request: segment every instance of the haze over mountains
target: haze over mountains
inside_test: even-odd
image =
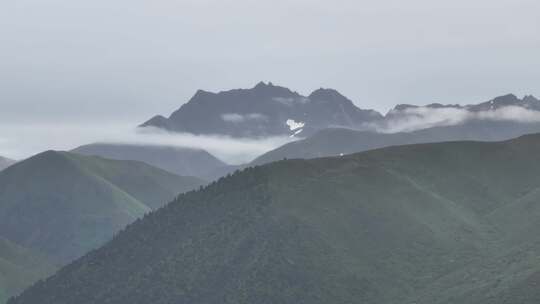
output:
[[[489,101],[467,106],[433,104],[426,106],[399,105],[385,115],[376,115],[379,119],[370,119],[366,123],[358,114],[354,123],[347,117],[339,114],[340,104],[346,109],[357,108],[334,90],[322,90],[342,97],[334,101],[327,97],[324,102],[312,102],[305,104],[291,106],[292,112],[283,103],[276,104],[276,98],[286,93],[296,95],[292,90],[268,84],[260,83],[259,90],[267,93],[257,95],[255,88],[217,93],[201,94],[213,96],[209,107],[202,99],[194,97],[190,102],[177,111],[183,121],[194,121],[195,135],[186,131],[172,132],[158,128],[135,128],[136,123],[124,124],[116,129],[114,124],[98,127],[86,126],[81,130],[71,124],[63,134],[60,127],[53,130],[54,141],[46,140],[50,134],[46,131],[33,132],[31,128],[8,130],[10,134],[24,134],[21,138],[9,137],[5,140],[0,139],[0,150],[11,151],[7,154],[21,159],[48,149],[68,150],[90,143],[107,143],[119,146],[167,146],[208,151],[219,159],[236,165],[249,162],[261,155],[291,141],[309,137],[326,128],[343,128],[380,133],[408,132],[437,127],[451,127],[468,124],[473,128],[481,128],[486,137],[474,137],[466,136],[453,138],[458,139],[498,140],[540,131],[536,125],[540,119],[537,99],[531,96],[520,98],[513,95],[500,96]],[[206,174],[207,168],[194,165],[189,168],[182,164],[190,163],[190,157],[186,155],[187,160],[175,159],[176,167],[167,169],[182,175],[194,175],[208,179],[217,174]],[[237,119],[237,115],[228,115],[242,108],[247,103],[246,113],[261,113],[274,118],[270,121]],[[121,157],[116,157],[119,153],[93,152],[99,155],[116,158],[145,160],[160,167],[157,162],[151,162],[150,158],[135,157],[134,152],[124,150]],[[303,110],[311,116],[310,121],[301,121],[285,115]],[[243,138],[230,128],[254,130],[251,134],[241,134]],[[221,123],[212,130],[196,128],[201,125],[213,126],[216,119]],[[206,107],[213,108],[214,104],[218,104],[220,109],[207,111]],[[443,134],[440,139],[434,136],[434,141],[448,140]],[[309,94],[303,100],[316,96],[322,94]],[[277,133],[264,131],[268,129],[281,130]],[[503,128],[496,127],[490,132],[493,125],[505,125]],[[278,137],[267,137],[270,132]],[[11,142],[16,148],[5,145]],[[346,111],[356,114],[357,110]],[[160,168],[166,169],[164,162]],[[363,100],[355,103],[361,105]],[[183,108],[194,108],[188,111]]]
[[[180,0],[133,1],[13,0],[0,3],[0,304],[540,304],[540,99],[540,0],[406,0],[272,0]]]
[[[251,89],[240,89],[214,93],[199,90],[187,103],[183,105],[168,118],[161,116],[156,116],[144,123],[142,127],[156,127],[179,132],[187,132],[197,134],[219,134],[237,137],[255,137],[285,135],[300,135],[305,136],[318,129],[335,126],[361,127],[362,123],[373,121],[381,118],[380,114],[371,110],[363,110],[358,108],[348,99],[334,90],[328,89],[320,89],[315,91],[308,96],[303,96],[286,88],[261,82]]]
[[[116,232],[143,215],[162,206],[180,193],[202,186],[205,182],[195,177],[182,177],[140,162],[111,160],[65,152],[47,151],[16,164],[0,172],[0,245],[0,298],[0,302],[8,296],[12,296],[42,276],[108,241]]]
[[[436,103],[423,106],[406,105],[404,104],[398,105],[388,113],[383,121],[373,126],[378,132],[391,133],[401,131],[412,131],[431,127],[450,126],[472,123],[509,122],[518,125],[523,124],[536,123],[540,122],[540,101],[532,96],[528,95],[521,99],[512,94],[497,97],[489,101],[476,104],[463,106],[458,104],[448,105],[444,105]]]
[[[505,142],[496,142],[540,131],[540,101],[532,96],[505,95],[475,105],[431,104],[424,106],[400,104],[386,114],[359,108],[334,89],[319,89],[306,96],[273,84],[259,83],[253,88],[213,93],[201,91],[168,118],[155,117],[139,127],[146,131],[117,142],[85,144],[69,152],[46,151],[18,163],[0,159],[7,168],[0,173],[0,303],[72,261],[57,274],[35,286],[10,303],[170,303],[177,300],[187,303],[344,303],[396,303],[404,299],[412,303],[502,303],[519,295],[523,303],[535,303],[539,296],[527,287],[537,282],[540,270],[536,265],[537,239],[527,231],[535,229],[537,168],[540,136],[532,135]],[[238,151],[246,141],[251,147],[270,138],[285,138],[288,142],[246,164],[229,165],[197,146],[196,141],[210,138],[226,148],[229,141]],[[203,190],[183,194],[171,204],[159,209],[178,195],[226,175]],[[152,134],[157,127],[159,136],[146,143],[139,136]],[[110,243],[95,251],[126,225],[130,226]],[[189,147],[174,146],[185,141],[184,134],[194,141]],[[493,143],[461,142],[465,140],[488,141]],[[449,141],[453,143],[412,145]]]
[[[186,103],[168,117],[157,116],[142,124],[141,127],[154,127],[176,132],[185,132],[197,134],[213,134],[237,137],[291,136],[305,138],[323,129],[339,127],[365,131],[372,131],[386,133],[415,130],[441,126],[450,126],[480,121],[484,122],[503,121],[517,124],[540,123],[540,101],[534,97],[529,95],[521,99],[511,94],[498,97],[488,101],[472,105],[444,105],[436,103],[423,106],[401,104],[384,115],[372,110],[360,109],[350,100],[333,89],[319,89],[307,96],[303,96],[287,88],[261,82],[251,89],[239,89],[215,93],[200,90]]]
[[[535,286],[539,272],[538,208],[540,177],[540,135],[529,135],[514,140],[493,143],[461,142],[399,146],[339,157],[310,160],[288,160],[248,169],[218,181],[203,189],[182,195],[172,203],[129,226],[105,246],[84,256],[43,282],[36,284],[9,304],[68,303],[243,303],[384,303],[468,304],[539,303],[540,294]]]
[[[307,159],[312,158],[343,155],[385,147],[409,144],[426,143],[467,140],[480,141],[497,141],[511,139],[526,134],[540,132],[540,123],[518,123],[506,121],[485,121],[473,120],[462,124],[427,128],[410,132],[384,133],[335,128],[322,130],[307,138],[286,144],[262,155],[252,161],[249,165],[260,165],[287,158],[300,158]]]
[[[531,95],[519,98],[512,94],[497,97],[489,101],[468,105],[452,104],[446,105],[435,103],[424,106],[405,104],[397,105],[385,115],[371,110],[361,110],[345,97],[333,89],[320,89],[306,97],[283,87],[261,82],[252,89],[240,89],[216,93],[198,91],[192,99],[168,118],[160,117],[146,122],[142,127],[156,127],[179,132],[193,132],[199,134],[218,134],[228,136],[252,136],[285,135],[302,139],[281,146],[258,157],[248,164],[258,165],[287,158],[311,158],[347,154],[396,145],[462,140],[495,141],[505,140],[531,133],[540,132],[540,101]],[[218,177],[237,168],[226,168],[211,176]],[[232,119],[232,114],[237,114],[237,119]]]

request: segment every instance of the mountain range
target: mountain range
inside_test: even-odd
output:
[[[309,137],[283,145],[256,158],[249,165],[260,165],[288,158],[301,158],[306,159],[322,157],[344,155],[386,147],[411,144],[470,140],[475,141],[498,141],[511,139],[522,135],[540,132],[540,123],[528,123],[524,124],[505,121],[482,121],[475,120],[457,125],[434,127],[409,132],[383,133],[368,131],[359,131],[348,129],[333,128],[322,130]]]
[[[393,133],[403,131],[413,131],[432,127],[449,126],[471,123],[507,122],[516,126],[540,122],[540,101],[530,94],[521,99],[511,94],[500,96],[488,101],[469,105],[447,105],[435,103],[424,106],[405,104],[398,105],[384,115],[374,110],[360,109],[349,99],[333,89],[319,89],[306,96],[301,95],[287,88],[261,82],[251,89],[238,89],[216,93],[199,90],[191,99],[168,117],[158,115],[143,123],[140,127],[150,127],[164,129],[169,131],[211,135],[221,135],[233,137],[253,137],[286,136],[306,138],[321,130],[329,128],[345,128],[363,131],[374,131],[384,133]],[[536,128],[535,132],[540,132],[540,128]]]
[[[396,106],[390,113],[402,111],[408,109],[420,108],[422,107],[436,109],[452,108],[457,109],[465,109],[476,112],[501,109],[505,107],[512,106],[521,107],[537,111],[540,111],[540,101],[532,95],[527,95],[521,99],[513,94],[509,94],[500,96],[488,101],[477,104],[464,105],[456,104],[446,104],[434,103],[423,106],[420,106],[408,104],[401,104]]]
[[[23,287],[27,287],[49,270],[62,266],[103,244],[122,228],[148,213],[161,207],[181,193],[201,186],[206,182],[194,177],[182,177],[140,162],[111,160],[98,157],[91,157],[68,152],[47,151],[20,162],[0,172],[0,299],[16,294]]]
[[[89,253],[10,300],[9,304],[170,303],[384,303],[466,304],[539,303],[540,251],[539,225],[540,135],[530,135],[503,142],[477,142],[467,141],[397,146],[337,157],[302,160],[287,160],[245,169],[213,183],[202,189],[182,194],[170,204],[137,220],[102,247]]]
[[[285,88],[261,82],[252,88],[213,93],[200,90],[168,118],[156,116],[139,127],[206,135],[249,138],[287,136],[299,139],[264,154],[248,164],[232,167],[204,150],[153,145],[96,143],[79,147],[69,152],[48,151],[17,163],[0,156],[0,304],[36,281],[36,285],[11,300],[10,304],[55,303],[327,303],[496,303],[539,303],[540,294],[534,286],[540,284],[540,240],[535,237],[539,179],[540,135],[517,136],[540,132],[540,101],[531,95],[522,98],[509,94],[476,104],[397,105],[385,115],[355,106],[353,102],[333,89],[319,89],[306,96]],[[202,189],[207,180],[215,181]]]
[[[215,134],[236,137],[258,137],[287,135],[307,136],[315,131],[332,126],[341,126],[353,128],[360,128],[364,123],[378,120],[383,117],[375,111],[359,109],[348,99],[335,90],[329,89],[319,89],[307,96],[303,96],[286,88],[261,82],[251,89],[238,89],[216,93],[199,90],[191,99],[168,117],[156,116],[141,125],[141,127],[155,127],[178,132],[184,132],[196,134]]]

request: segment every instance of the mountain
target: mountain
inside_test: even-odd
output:
[[[14,164],[16,161],[3,157],[0,156],[0,171],[1,171],[10,166]]]
[[[286,144],[264,154],[252,161],[250,165],[259,165],[287,158],[302,158],[306,159],[320,157],[345,155],[380,148],[399,145],[423,143],[432,143],[446,141],[460,141],[464,140],[483,141],[499,141],[514,138],[522,135],[540,132],[540,123],[523,123],[508,121],[495,121],[474,120],[461,124],[428,128],[410,132],[382,133],[367,131],[358,131],[347,129],[328,129],[320,131],[310,137]]]
[[[268,152],[258,157],[249,164],[253,166],[265,164],[285,159],[308,159],[331,156],[337,156],[350,154],[390,146],[417,143],[420,139],[415,138],[414,133],[398,133],[388,134],[365,131],[358,131],[347,129],[332,128],[323,130],[307,138],[286,144]]]
[[[261,82],[251,89],[239,89],[216,93],[199,90],[188,102],[183,105],[169,117],[157,116],[144,123],[140,127],[155,127],[173,131],[197,134],[214,134],[238,137],[289,136],[306,136],[318,130],[333,126],[352,127],[359,127],[368,122],[372,122],[382,118],[378,112],[371,110],[362,110],[357,107],[348,99],[333,89],[320,89],[315,91],[308,96],[303,96],[286,88]]]
[[[531,95],[520,98],[512,94],[503,95],[485,102],[467,105],[434,103],[423,106],[404,104],[397,105],[384,116],[373,110],[364,110],[355,106],[353,102],[333,89],[319,89],[307,96],[303,96],[286,88],[263,82],[250,89],[239,89],[216,93],[199,90],[187,103],[183,105],[169,117],[157,116],[142,124],[141,127],[151,127],[196,134],[213,134],[236,137],[249,137],[286,136],[306,138],[323,129],[330,128],[343,128],[384,133],[406,132],[435,127],[471,124],[486,128],[493,122],[510,122],[514,125],[540,123],[540,100]],[[540,132],[537,127],[534,132]]]
[[[308,160],[289,160],[247,169],[213,183],[201,190],[180,195],[175,201],[135,222],[100,249],[91,252],[11,300],[8,304],[167,303],[340,303],[496,304],[509,303],[532,304],[540,301],[537,285],[540,269],[539,205],[540,195],[540,135],[529,135],[514,140],[493,143],[459,142],[399,146],[339,157]]]
[[[540,101],[533,96],[532,95],[528,95],[521,99],[513,94],[508,94],[501,96],[497,97],[489,101],[475,105],[469,105],[465,107],[473,111],[480,111],[495,110],[511,106],[520,107],[536,111],[540,111]]]
[[[167,146],[137,145],[131,144],[116,144],[96,143],[79,147],[72,151],[80,154],[98,156],[110,159],[125,160],[132,160],[141,161],[161,169],[183,176],[195,176],[201,178],[206,179],[210,173],[228,165],[204,150],[200,149],[183,148]]]
[[[5,303],[9,297],[13,296],[19,293],[25,288],[29,286],[29,282],[34,282],[47,276],[53,273],[55,267],[45,258],[13,243],[4,238],[0,237],[0,303]]]
[[[0,173],[0,235],[12,242],[46,256],[57,264],[64,264],[109,240],[114,233],[143,215],[164,205],[178,194],[200,186],[205,182],[193,177],[181,177],[140,162],[109,160],[103,158],[83,156],[75,153],[48,151],[11,166]]]

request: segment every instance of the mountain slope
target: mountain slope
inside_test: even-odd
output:
[[[201,190],[181,195],[176,201],[132,224],[103,247],[74,262],[46,281],[37,284],[9,303],[14,304],[53,303],[112,303],[411,303],[502,303],[518,291],[525,304],[536,303],[536,289],[527,287],[535,283],[540,267],[540,240],[537,234],[540,192],[540,134],[498,143],[460,142],[393,147],[342,157],[307,160],[290,160],[248,169],[218,181]]]
[[[359,109],[348,99],[333,89],[320,89],[307,96],[303,96],[284,87],[275,86],[271,83],[266,84],[261,82],[251,89],[240,89],[214,93],[199,90],[188,102],[183,105],[168,118],[157,116],[144,123],[141,127],[155,127],[173,131],[197,134],[216,134],[237,137],[254,137],[286,135],[291,136],[300,135],[307,136],[318,130],[333,126],[354,127],[360,127],[366,123],[375,121],[383,117],[375,111]]]
[[[72,153],[48,151],[21,162],[5,170],[0,173],[0,235],[22,246],[45,254],[60,264],[75,258],[100,245],[111,237],[115,232],[151,210],[158,208],[180,193],[194,188],[204,183],[198,179],[189,177],[180,177],[140,162],[107,160],[95,157],[88,157]]]
[[[14,164],[16,161],[3,157],[0,156],[0,171],[1,171]]]
[[[79,147],[73,150],[73,152],[86,155],[99,156],[110,159],[125,160],[132,160],[141,161],[161,169],[183,176],[196,176],[203,179],[208,173],[228,165],[223,162],[204,150],[162,146],[150,146],[122,144],[104,144],[97,143]]]
[[[34,282],[51,274],[55,268],[51,263],[44,258],[1,237],[0,238],[0,303],[5,303],[9,297],[17,294],[29,285],[28,282]]]
[[[256,158],[250,165],[258,165],[268,163],[286,158],[301,158],[305,159],[355,153],[369,150],[398,145],[468,140],[479,141],[497,141],[511,139],[522,135],[540,132],[540,123],[520,123],[504,121],[473,121],[458,125],[434,127],[411,132],[381,133],[366,131],[358,131],[347,129],[328,129],[320,131],[308,138],[283,145]]]

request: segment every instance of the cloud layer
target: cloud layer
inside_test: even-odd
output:
[[[540,112],[516,106],[508,106],[499,108],[494,110],[473,112],[463,108],[431,108],[425,107],[409,108],[398,112],[394,112],[395,115],[381,123],[369,124],[368,128],[384,133],[407,132],[434,127],[447,126],[462,124],[468,121],[475,120],[500,121],[504,121],[524,123],[540,123]]]
[[[70,150],[82,145],[95,142],[105,142],[150,145],[163,145],[204,149],[219,158],[230,164],[238,164],[247,162],[264,153],[290,141],[295,140],[288,137],[271,137],[263,139],[240,139],[221,136],[200,136],[184,133],[170,133],[154,129],[137,130],[133,128],[133,124],[102,124],[98,125],[74,124],[42,124],[36,125],[0,124],[0,155],[20,160],[46,150]]]
[[[264,115],[259,113],[240,114],[238,113],[226,113],[222,115],[221,116],[221,117],[224,121],[229,122],[236,123],[240,123],[248,121],[262,121],[267,120],[267,116]]]
[[[40,152],[51,149],[56,150],[71,150],[81,145],[97,142],[104,142],[149,145],[163,145],[204,149],[226,162],[233,164],[238,164],[247,162],[266,152],[297,139],[286,136],[261,139],[240,139],[223,136],[202,136],[184,133],[171,133],[155,129],[136,130],[133,123],[117,124],[106,123],[94,124],[76,124],[72,123],[56,124],[0,124],[0,155],[20,160]],[[368,129],[383,133],[408,132],[433,127],[448,126],[462,124],[472,120],[503,121],[526,123],[540,123],[540,112],[516,106],[508,106],[493,110],[476,112],[460,108],[434,108],[422,107],[405,109],[397,115],[390,115],[388,119],[382,122],[366,125]],[[233,123],[245,120],[258,120],[263,119],[255,114],[228,117]],[[300,123],[295,123],[291,128],[300,127]]]

